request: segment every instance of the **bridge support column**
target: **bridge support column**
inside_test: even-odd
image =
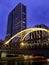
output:
[[[1,52],[1,58],[6,58],[7,57],[7,53],[5,52]]]

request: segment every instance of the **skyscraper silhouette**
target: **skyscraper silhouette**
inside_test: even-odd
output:
[[[26,27],[26,6],[25,6],[21,3],[19,3],[9,14],[8,18],[7,29],[6,38],[8,39],[14,35],[22,30],[26,29],[27,25]]]

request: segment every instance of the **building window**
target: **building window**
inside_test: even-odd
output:
[[[25,24],[25,21],[21,22],[24,24]]]
[[[23,15],[26,15],[26,13],[22,12]]]

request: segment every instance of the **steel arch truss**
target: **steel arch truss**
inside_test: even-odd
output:
[[[47,29],[41,28],[29,28],[24,30],[23,30],[19,32],[12,37],[6,42],[5,43],[5,44],[9,44],[9,42],[15,38],[20,37],[21,37],[21,41],[23,41],[28,34],[32,32],[42,30],[40,31],[45,31],[49,33],[49,31]]]

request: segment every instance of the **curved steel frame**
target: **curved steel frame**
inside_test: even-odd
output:
[[[39,31],[40,30],[45,31],[49,33],[49,30],[42,28],[28,28],[30,29],[26,29],[19,32],[12,37],[6,42],[5,43],[5,44],[9,44],[10,41],[16,37],[21,37],[21,41],[23,41],[28,34],[35,31]]]

